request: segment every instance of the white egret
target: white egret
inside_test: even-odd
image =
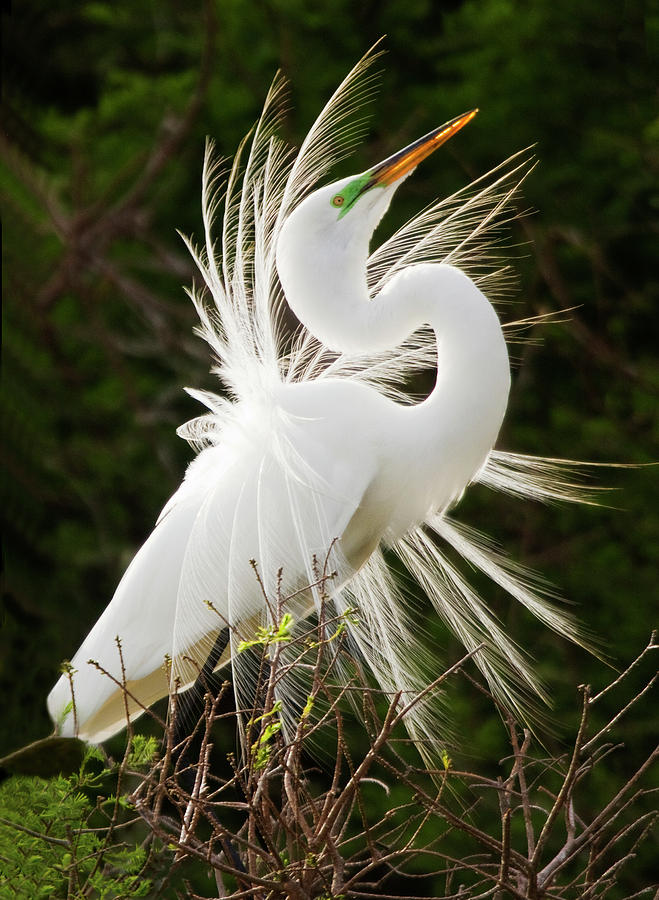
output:
[[[112,600],[73,659],[74,712],[68,676],[62,676],[47,701],[60,733],[100,742],[125,726],[124,674],[132,717],[169,692],[166,654],[183,686],[192,682],[226,623],[231,638],[220,662],[236,660],[235,641],[252,635],[269,611],[249,560],[256,560],[266,593],[274,596],[280,571],[282,596],[296,591],[294,618],[306,617],[318,602],[315,590],[299,591],[314,581],[313,560],[331,552],[332,600],[339,612],[356,606],[358,620],[350,638],[385,690],[417,691],[425,676],[416,665],[422,657],[403,597],[383,552],[390,547],[425,591],[437,611],[469,651],[484,643],[475,658],[497,699],[522,714],[529,694],[543,692],[527,659],[441,548],[445,541],[546,623],[571,640],[582,642],[578,626],[524,568],[514,564],[481,535],[458,524],[447,515],[472,481],[531,499],[577,499],[560,463],[493,450],[509,398],[510,373],[504,331],[481,287],[496,279],[468,275],[460,269],[484,252],[488,232],[523,171],[517,163],[421,213],[369,256],[369,241],[398,187],[421,161],[471,120],[476,111],[459,116],[367,171],[309,192],[337,158],[337,143],[364,88],[365,57],[337,89],[294,158],[276,135],[283,83],[276,79],[256,128],[228,173],[221,236],[216,244],[211,230],[218,205],[218,169],[208,148],[203,183],[205,251],[193,250],[205,282],[205,294],[191,293],[230,400],[207,392],[191,391],[210,411],[180,430],[200,451],[126,572]],[[413,404],[399,385],[406,374],[433,364],[437,371],[435,387],[425,400]],[[420,741],[435,734],[429,712],[420,708],[410,714],[410,731]],[[299,319],[299,331],[287,344],[285,303]],[[115,637],[121,638],[124,676]],[[242,674],[233,672],[239,691]]]

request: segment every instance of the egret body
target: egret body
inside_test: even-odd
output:
[[[328,134],[339,128],[367,61],[348,76],[313,127],[296,160],[291,163],[273,133],[280,85],[274,86],[243,166],[237,162],[229,176],[222,236],[222,266],[212,234],[215,171],[208,157],[204,185],[205,252],[195,251],[211,302],[194,295],[202,325],[232,399],[191,391],[210,411],[183,432],[201,449],[151,534],[128,568],[112,600],[73,659],[74,711],[68,677],[63,676],[48,697],[49,710],[60,732],[100,742],[125,725],[124,676],[133,717],[169,691],[171,672],[185,685],[191,683],[223,626],[230,627],[230,642],[220,663],[236,660],[235,641],[250,637],[269,613],[250,561],[256,559],[266,592],[274,591],[279,570],[283,594],[296,593],[289,610],[300,620],[320,602],[313,589],[300,590],[314,581],[313,560],[330,556],[336,575],[329,590],[337,612],[356,606],[359,622],[351,637],[355,650],[370,666],[385,691],[417,691],[424,681],[415,661],[422,658],[400,590],[387,565],[382,548],[391,547],[428,594],[436,609],[470,651],[485,644],[475,657],[497,698],[520,711],[528,691],[541,691],[526,660],[467,582],[443,554],[438,539],[448,542],[552,627],[574,640],[580,640],[577,625],[537,587],[532,576],[447,515],[473,480],[534,499],[575,499],[555,463],[493,451],[509,397],[510,373],[504,332],[491,304],[476,282],[452,263],[461,254],[438,249],[451,240],[466,247],[503,198],[497,185],[463,198],[442,218],[425,211],[369,258],[370,239],[398,188],[419,162],[472,119],[474,112],[460,116],[365,172],[308,192],[333,159]],[[427,399],[411,404],[391,381],[428,364],[434,353],[437,383]],[[283,297],[301,324],[296,339],[286,347],[282,324]],[[421,708],[409,718],[414,738],[432,738],[433,726]]]

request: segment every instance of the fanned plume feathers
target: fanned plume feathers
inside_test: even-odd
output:
[[[202,274],[205,290],[190,292],[200,317],[199,332],[214,352],[216,373],[235,402],[268,396],[280,384],[339,377],[364,382],[397,402],[412,402],[405,388],[411,374],[436,365],[434,333],[424,328],[387,353],[348,356],[329,352],[302,325],[293,327],[277,277],[275,253],[283,222],[300,201],[359,140],[362,124],[354,116],[374,87],[371,68],[376,52],[359,61],[326,105],[295,156],[278,136],[286,85],[278,75],[269,92],[262,115],[226,172],[213,158],[213,145],[207,145],[203,177],[204,248],[189,246]],[[552,590],[533,573],[506,557],[489,539],[449,518],[446,509],[439,509],[391,548],[431,601],[436,611],[474,657],[496,698],[522,716],[527,715],[534,697],[546,697],[525,653],[517,647],[452,560],[456,553],[511,595],[550,628],[578,644],[588,643],[576,620],[562,608]],[[213,504],[222,500],[210,490],[196,516],[185,557],[175,645],[184,648],[209,629],[207,618],[192,627],[182,625],[213,578],[203,567],[220,546],[229,575],[228,606],[232,625],[244,619],[243,600],[231,574],[248,562],[239,558],[241,509],[252,503],[257,511],[259,542],[255,549],[266,591],[273,590],[275,573],[286,564],[287,550],[268,524],[268,511],[286,504],[297,553],[308,558],[307,583],[314,582],[311,555],[329,551],[340,524],[308,499],[324,493],[321,475],[300,465],[291,436],[297,427],[293,420],[268,425],[276,440],[263,453],[258,483],[245,487],[235,500],[236,520],[226,534],[209,530]],[[498,299],[509,287],[511,272],[501,257],[501,226],[516,216],[512,201],[534,162],[525,150],[446,199],[431,204],[370,254],[367,276],[373,297],[404,267],[424,262],[448,262],[465,270],[491,299]],[[361,570],[343,576],[345,562],[334,554],[332,562],[339,573],[333,602],[338,612],[357,607],[359,622],[350,639],[385,691],[415,695],[436,671],[414,638],[404,597],[381,548],[376,548]],[[595,495],[581,484],[581,464],[493,451],[475,480],[493,489],[538,502],[594,502]],[[209,411],[178,431],[197,448],[219,448],[228,423],[236,424],[241,406],[211,393],[190,391]],[[422,745],[432,740],[438,726],[428,705],[420,704],[409,715],[410,735]],[[237,661],[238,692],[249,693],[249,675]],[[295,604],[300,617],[318,606],[316,597]],[[273,471],[283,484],[277,493],[266,486]],[[185,683],[195,674],[179,666],[179,675]],[[301,587],[299,580],[284,586],[293,591]],[[223,220],[216,223],[223,202]],[[307,533],[311,517],[313,538]]]

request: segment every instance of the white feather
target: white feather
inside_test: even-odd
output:
[[[183,688],[195,679],[221,627],[229,626],[234,680],[239,703],[250,703],[255,680],[236,644],[270,617],[275,598],[293,594],[290,609],[299,623],[320,605],[322,590],[300,590],[316,580],[314,561],[330,556],[336,575],[328,589],[338,615],[355,606],[359,623],[350,630],[350,644],[387,694],[416,695],[442,666],[419,642],[406,599],[382,551],[390,546],[453,633],[475,657],[497,700],[524,716],[534,696],[546,697],[526,654],[518,648],[437,541],[444,541],[555,631],[581,644],[584,633],[535,575],[507,558],[487,539],[446,516],[473,480],[527,500],[583,501],[576,465],[493,450],[508,393],[509,371],[501,327],[482,291],[493,297],[508,286],[509,271],[500,258],[499,229],[511,216],[511,201],[532,164],[520,154],[445,200],[432,203],[367,258],[366,241],[396,189],[387,187],[360,216],[337,218],[328,201],[349,179],[305,197],[360,137],[353,113],[371,91],[371,53],[351,71],[314,123],[297,156],[278,137],[284,81],[276,77],[259,121],[239,149],[223,188],[211,142],[207,144],[202,187],[204,248],[187,243],[205,282],[203,291],[189,291],[228,399],[210,392],[189,390],[209,411],[178,429],[199,453],[122,580],[114,598],[74,658],[75,715],[66,676],[51,691],[48,708],[61,731],[99,742],[126,722],[121,682],[126,681],[133,718],[169,688],[166,656],[174,677]],[[429,759],[445,724],[438,709],[421,702],[408,715],[408,730]],[[423,404],[414,404],[405,387],[411,374],[438,365],[437,388]],[[279,686],[288,722],[305,691]],[[305,321],[290,335],[286,299]],[[319,338],[327,326],[338,337],[324,345]],[[223,201],[223,220],[216,240],[213,227]],[[353,242],[343,239],[341,228],[354,229]],[[112,678],[86,663],[93,658]],[[123,673],[114,637],[121,639]]]

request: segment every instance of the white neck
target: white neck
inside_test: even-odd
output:
[[[280,275],[289,305],[316,337],[333,350],[351,353],[379,351],[395,347],[421,326],[429,324],[436,334],[438,353],[436,386],[425,401],[405,409],[406,427],[398,440],[414,453],[414,460],[428,460],[429,478],[445,478],[436,467],[446,466],[446,459],[456,461],[456,471],[448,476],[446,495],[461,491],[480,469],[496,439],[505,411],[510,383],[509,362],[504,337],[494,308],[467,275],[452,266],[427,264],[408,267],[395,276],[375,299],[369,299],[366,281],[366,249],[356,254],[354,244],[344,256],[325,253],[311,260],[307,256],[302,265],[279,265]]]
[[[426,264],[410,267],[397,275],[368,307],[366,329],[373,339],[390,340],[393,346],[422,325],[429,324],[434,330],[437,343],[437,373],[435,387],[425,401],[409,408],[408,415],[409,430],[404,438],[419,464],[428,466],[428,476],[442,482],[439,493],[446,495],[446,502],[453,502],[480,469],[496,440],[505,413],[510,385],[509,359],[501,326],[493,307],[471,279],[452,266]]]

